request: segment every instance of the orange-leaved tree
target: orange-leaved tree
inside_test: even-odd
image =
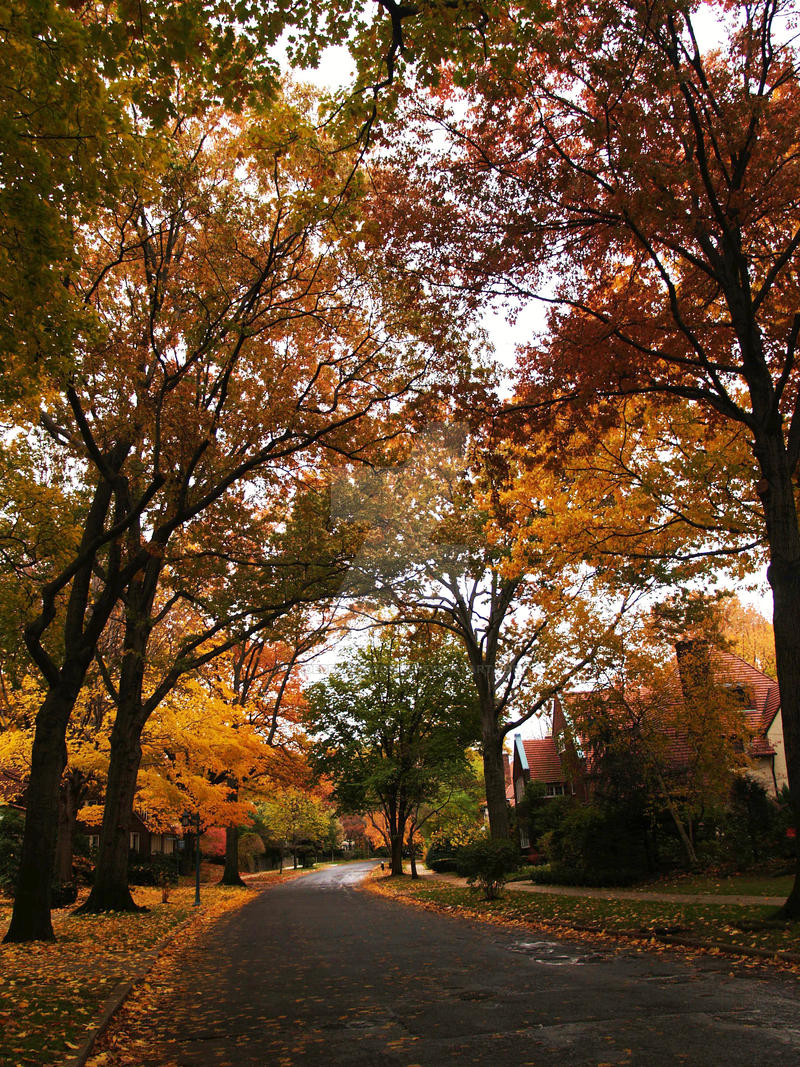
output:
[[[447,267],[447,285],[542,300],[549,309],[546,332],[523,353],[521,401],[529,410],[556,400],[577,408],[598,395],[614,398],[636,393],[691,402],[709,420],[740,428],[754,463],[747,494],[760,510],[756,533],[767,542],[777,664],[793,810],[800,824],[800,536],[794,485],[800,459],[797,352],[800,325],[796,264],[800,241],[798,198],[800,165],[795,143],[800,111],[797,44],[790,34],[794,9],[782,0],[698,5],[716,19],[717,43],[703,37],[692,5],[628,0],[622,3],[580,3],[561,7],[543,28],[535,45],[514,64],[483,68],[465,104],[447,116],[454,138],[437,174],[441,187],[424,201],[450,217],[444,239],[440,218],[428,215],[437,237],[422,253],[433,270]],[[784,913],[800,915],[800,868]]]
[[[362,591],[364,606],[383,625],[392,621],[430,625],[457,636],[467,658],[480,710],[480,742],[491,836],[504,839],[511,833],[504,775],[503,741],[508,734],[545,709],[552,697],[602,651],[608,635],[650,579],[645,572],[637,582],[627,582],[614,562],[587,558],[585,541],[567,536],[567,515],[558,507],[566,487],[549,484],[547,468],[540,462],[535,474],[512,464],[500,445],[479,434],[470,436],[461,427],[428,438],[403,467],[390,468],[357,484],[361,513],[372,525],[353,569],[354,592]],[[537,480],[541,490],[536,508],[526,514],[510,505],[519,478]]]

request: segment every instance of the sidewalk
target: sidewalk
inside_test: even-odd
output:
[[[506,891],[534,894],[605,899],[620,899],[681,904],[705,904],[760,905],[780,907],[785,901],[785,897],[718,894],[689,894],[633,890],[618,888],[604,888],[538,885],[525,882],[508,882],[505,886]],[[466,879],[450,874],[439,874],[421,866],[419,870],[422,877],[447,882],[454,885],[466,886]]]

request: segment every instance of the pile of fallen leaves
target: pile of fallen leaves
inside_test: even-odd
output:
[[[162,889],[136,889],[136,902],[149,910],[137,913],[109,913],[97,916],[77,916],[68,908],[52,912],[56,943],[0,944],[0,1066],[5,1067],[65,1063],[75,1054],[100,1016],[107,1000],[121,984],[139,973],[182,923],[203,924],[250,899],[250,892],[204,885],[199,909],[193,907],[194,889],[188,886],[172,890],[168,904],[162,902]],[[0,923],[5,930],[10,919],[10,902],[0,900]]]

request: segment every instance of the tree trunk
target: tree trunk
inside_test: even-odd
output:
[[[40,940],[55,941],[50,914],[51,898],[51,883],[55,854],[58,823],[60,782],[67,758],[65,739],[66,727],[79,689],[79,687],[50,688],[37,715],[28,789],[24,832],[12,919],[3,941],[12,943]]]
[[[246,885],[242,879],[239,872],[238,841],[238,826],[227,826],[225,830],[226,838],[225,863],[223,874],[219,884],[229,886],[242,887]]]
[[[125,611],[125,629],[117,697],[117,710],[111,736],[110,759],[102,828],[93,888],[80,912],[141,911],[134,902],[128,886],[128,862],[130,846],[130,830],[137,779],[142,754],[140,738],[149,713],[144,704],[143,691],[148,642],[152,627],[152,607],[163,563],[162,558],[151,558],[143,576],[129,586]]]
[[[96,552],[91,548],[102,531],[112,498],[111,483],[102,478],[96,487],[81,539],[81,553],[87,556],[73,576],[64,616],[62,665],[59,671],[44,648],[43,639],[56,615],[55,594],[49,586],[44,588],[41,614],[25,628],[25,641],[31,655],[42,670],[44,660],[52,669],[48,691],[37,716],[27,793],[25,826],[12,920],[4,941],[54,940],[50,911],[50,889],[55,855],[60,780],[66,763],[66,730],[74,705],[95,651],[97,641],[119,596],[119,553],[112,545],[106,564],[106,576],[87,616],[95,573]],[[121,440],[106,458],[112,473],[121,469],[130,447]]]
[[[398,830],[398,832],[392,833],[390,837],[391,853],[391,876],[402,876],[404,872],[402,859],[403,855],[403,835],[402,830]]]
[[[411,873],[412,880],[420,878],[417,869],[415,852],[414,831],[413,826],[408,833],[408,845],[410,857]]]
[[[800,831],[800,565],[787,569],[775,566],[774,562],[769,565],[768,574],[774,597],[774,623],[777,673],[780,688],[783,732],[791,808],[795,830]],[[780,913],[784,918],[800,919],[800,851],[795,852],[795,880],[791,891]]]
[[[142,910],[134,903],[128,884],[128,865],[130,845],[130,829],[137,778],[141,757],[140,732],[135,723],[127,720],[124,704],[120,705],[111,738],[111,754],[103,819],[93,887],[88,899],[78,911],[85,914],[112,911],[128,912]]]
[[[795,829],[800,831],[800,535],[791,474],[780,428],[775,428],[775,433],[759,435],[755,449],[763,477],[758,487],[765,515],[770,559],[768,578],[773,594],[773,623],[776,657],[776,667],[781,699],[782,724],[790,799]],[[800,919],[800,853],[796,847],[794,886],[780,912],[783,918]]]
[[[55,880],[60,883],[71,883],[73,879],[73,860],[74,838],[79,792],[72,775],[68,772],[63,777],[59,793],[59,807],[58,828],[54,869]]]
[[[482,742],[486,797],[490,831],[490,836],[495,840],[506,840],[510,838],[510,823],[508,805],[506,798],[505,771],[503,755],[503,737],[497,726],[494,707],[482,709]]]
[[[698,860],[691,837],[689,836],[673,801],[663,780],[659,778],[659,785],[667,807],[685,851],[690,867],[695,869],[698,865]]]

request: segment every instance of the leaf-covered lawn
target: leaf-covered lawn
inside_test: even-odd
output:
[[[151,910],[136,914],[112,913],[100,916],[75,916],[70,908],[53,911],[56,943],[0,944],[0,1066],[5,1067],[57,1064],[72,1057],[99,1018],[105,1002],[121,981],[131,978],[135,972],[179,924],[193,915],[199,921],[211,920],[251,898],[250,892],[207,885],[202,887],[200,909],[193,908],[194,888],[187,885],[171,890],[169,903],[161,903],[161,889],[136,888],[135,900]],[[11,903],[0,898],[0,929],[4,934],[10,920]]]
[[[497,901],[487,902],[471,889],[426,880],[418,882],[386,878],[371,883],[379,891],[427,908],[459,913],[472,918],[505,923],[523,923],[550,930],[577,930],[591,934],[624,935],[643,940],[654,939],[665,933],[691,939],[717,942],[731,947],[800,953],[800,923],[775,924],[768,921],[775,908],[768,906],[746,906],[722,903],[680,904],[623,899],[516,893],[508,891]]]

